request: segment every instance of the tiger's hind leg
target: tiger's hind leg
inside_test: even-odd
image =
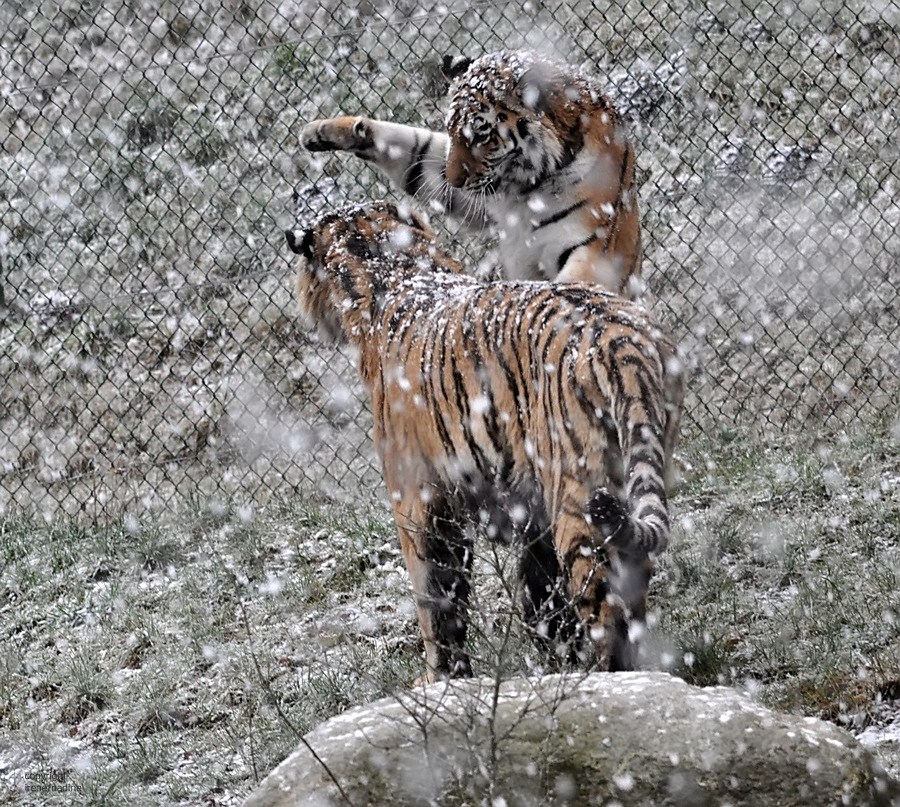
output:
[[[573,508],[559,515],[554,530],[555,550],[567,577],[568,593],[583,629],[594,648],[593,668],[603,671],[620,671],[634,669],[636,660],[629,633],[631,612],[617,585],[616,560],[610,557],[611,550],[604,545],[602,536],[585,520],[582,513]]]
[[[611,587],[615,595],[623,605],[624,624],[616,631],[611,670],[630,670],[638,668],[640,645],[646,628],[647,596],[654,565],[649,555],[642,558],[622,560],[614,557],[612,563]]]
[[[407,510],[401,506],[394,509],[402,548],[415,595],[419,626],[424,642],[426,662],[425,682],[449,678],[467,677],[472,675],[470,660],[465,648],[467,625],[467,608],[470,589],[470,574],[473,555],[471,537],[462,521],[438,507],[419,505]]]

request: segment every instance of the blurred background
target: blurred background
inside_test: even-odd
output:
[[[477,55],[503,47],[532,47],[597,76],[629,121],[637,146],[647,277],[653,306],[689,352],[693,371],[684,436],[729,441],[780,441],[786,434],[828,439],[864,420],[895,426],[900,386],[900,145],[900,3],[890,2],[660,2],[613,0],[604,8],[579,0],[519,3],[219,0],[9,2],[0,6],[0,132],[0,512],[116,516],[131,509],[171,508],[192,495],[264,503],[303,492],[334,498],[382,496],[369,440],[369,418],[351,363],[296,321],[289,255],[281,232],[296,219],[353,200],[398,195],[350,155],[309,155],[297,143],[304,122],[342,112],[442,128],[445,85],[438,68],[443,53]],[[434,224],[477,267],[491,248],[434,216]]]

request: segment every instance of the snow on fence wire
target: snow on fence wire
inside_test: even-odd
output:
[[[294,320],[290,261],[281,236],[296,214],[393,192],[357,160],[341,155],[313,158],[297,145],[303,122],[342,111],[442,128],[444,86],[438,66],[445,52],[474,56],[506,46],[537,48],[584,67],[600,78],[630,122],[637,144],[648,281],[656,309],[689,349],[695,364],[685,434],[837,430],[864,416],[896,416],[900,369],[900,205],[897,138],[900,107],[900,1],[770,3],[766,1],[691,3],[612,0],[601,9],[583,0],[515,3],[264,0],[108,1],[40,0],[0,5],[2,170],[0,177],[0,511],[83,512],[96,517],[132,508],[173,505],[184,499],[260,501],[312,491],[343,497],[369,496],[380,484],[368,439],[368,415],[348,357],[314,339]],[[475,265],[487,245],[435,221]]]

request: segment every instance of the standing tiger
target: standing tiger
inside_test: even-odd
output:
[[[640,293],[641,233],[635,181],[634,151],[621,117],[595,82],[581,73],[529,52],[501,51],[473,60],[444,58],[444,73],[452,80],[445,133],[361,117],[341,117],[311,122],[301,132],[301,143],[310,151],[345,150],[375,164],[408,194],[419,200],[434,202],[451,215],[478,229],[491,224],[499,238],[499,257],[504,276],[511,278],[594,282],[607,290],[633,297]]]
[[[426,652],[427,680],[472,674],[465,643],[473,528],[520,545],[520,574],[525,615],[537,643],[550,653],[561,646],[592,651],[584,637],[592,638],[597,669],[621,670],[634,667],[629,625],[643,622],[653,554],[665,549],[669,534],[666,487],[682,407],[683,383],[680,354],[643,307],[588,284],[539,281],[483,281],[465,273],[418,215],[383,202],[324,215],[310,230],[286,233],[290,249],[298,254],[298,304],[309,320],[333,337],[357,348],[360,374],[371,396],[376,444],[416,602]]]

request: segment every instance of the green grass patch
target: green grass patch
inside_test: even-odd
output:
[[[681,494],[675,502],[676,527],[670,550],[661,560],[654,599],[658,610],[657,643],[677,673],[694,683],[747,685],[773,706],[838,719],[872,706],[882,685],[896,678],[900,667],[897,585],[900,574],[900,548],[896,543],[900,519],[898,440],[892,419],[883,416],[871,424],[835,434],[829,439],[779,435],[777,439],[703,440],[685,447],[689,468]]]
[[[419,673],[418,648],[399,556],[385,520],[340,509],[296,504],[263,512],[241,507],[200,507],[162,522],[144,524],[129,516],[119,525],[89,527],[7,518],[0,520],[0,636],[0,721],[4,729],[3,751],[18,761],[4,778],[10,792],[21,791],[28,771],[50,763],[77,783],[83,803],[200,801],[246,791],[294,746],[298,734],[345,708],[408,686]],[[46,802],[71,804],[71,794]]]
[[[299,502],[267,509],[197,500],[184,512],[147,524],[130,515],[117,524],[98,526],[0,519],[1,627],[0,710],[6,753],[19,761],[4,775],[13,790],[28,770],[51,761],[78,783],[85,804],[192,802],[246,794],[315,724],[350,707],[407,688],[423,672],[417,624],[399,549],[386,511]],[[680,494],[673,500],[674,536],[653,583],[651,628],[646,643],[646,667],[666,669],[700,686],[722,684],[743,687],[774,707],[843,721],[861,720],[898,676],[900,552],[895,542],[900,526],[898,435],[889,417],[826,441],[713,434],[683,446],[686,470]],[[518,621],[514,582],[515,556],[504,548],[479,545],[470,645],[477,670],[515,676],[541,669]]]

